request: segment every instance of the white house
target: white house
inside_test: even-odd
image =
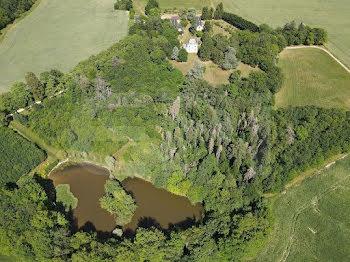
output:
[[[203,28],[203,23],[201,19],[201,16],[197,16],[196,18],[196,22],[197,28],[196,26],[196,31],[201,31],[205,28]]]
[[[198,53],[198,42],[194,39],[190,39],[187,44],[184,44],[183,47],[187,52],[188,53]]]

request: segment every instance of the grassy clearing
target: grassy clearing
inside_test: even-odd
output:
[[[301,183],[287,189],[285,193],[276,198],[272,199],[273,204],[272,208],[275,218],[275,226],[268,240],[267,245],[263,248],[254,261],[350,261],[350,255],[349,251],[350,241],[349,235],[350,229],[350,212],[348,206],[350,199],[350,158],[346,157],[330,167],[314,174]]]
[[[350,19],[348,19],[350,12],[350,6],[348,0],[325,1],[313,0],[306,1],[302,0],[288,1],[290,0],[267,0],[263,1],[257,0],[223,0],[225,10],[231,11],[258,24],[265,23],[275,27],[280,26],[293,20],[297,22],[304,22],[314,27],[321,27],[326,29],[329,34],[329,42],[325,45],[332,53],[349,66],[350,64],[350,29]],[[221,2],[221,0],[214,0],[215,3]]]
[[[97,54],[125,36],[127,32],[128,20],[128,13],[120,11],[114,11],[113,6],[114,1],[108,0],[79,0],[71,1],[49,0],[41,0],[41,4],[37,7],[27,16],[9,30],[6,35],[0,46],[0,92],[6,91],[14,81],[22,80],[26,72],[31,71],[38,73],[48,69],[55,68],[65,71],[69,70],[78,62],[93,54]]]
[[[228,84],[228,79],[231,73],[235,71],[235,70],[223,70],[218,66],[211,61],[201,62],[196,54],[189,54],[187,62],[182,62],[170,61],[172,65],[181,71],[185,76],[189,70],[194,66],[195,60],[206,66],[206,70],[204,74],[204,79],[213,85],[224,84]],[[246,64],[240,63],[236,70],[240,70],[241,70],[243,78],[244,77],[248,76],[250,72],[256,70],[260,70],[257,68],[253,68]]]
[[[319,49],[307,48],[297,49],[285,50],[280,54],[279,65],[282,69],[285,76],[285,80],[283,88],[276,94],[276,107],[284,107],[290,105],[298,106],[313,105],[329,108],[335,107],[340,108],[350,109],[350,74],[325,52]]]
[[[231,33],[229,32],[233,32],[238,30],[237,28],[233,26],[222,20],[216,20],[212,22],[213,24],[213,33],[216,34],[222,34],[228,37],[231,37]]]

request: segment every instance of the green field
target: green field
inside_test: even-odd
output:
[[[285,50],[280,54],[279,65],[282,69],[285,76],[284,86],[276,95],[276,107],[282,107],[292,105],[296,106],[311,105],[315,105],[328,108],[334,107],[341,108],[350,109],[350,74],[343,68],[331,57],[325,52],[319,49],[306,48],[298,49]]]
[[[301,183],[290,188],[286,192],[276,199],[272,199],[273,203],[272,208],[276,220],[275,226],[268,240],[267,244],[261,251],[255,261],[328,261],[350,261],[350,254],[349,250],[350,242],[350,211],[349,207],[350,199],[350,158],[346,157],[330,167],[316,173]]]
[[[15,81],[22,80],[26,72],[31,71],[38,73],[48,69],[55,68],[65,71],[70,70],[75,64],[93,54],[97,54],[125,36],[127,32],[128,20],[128,15],[126,12],[116,11],[113,8],[114,0],[76,0],[72,1],[64,0],[42,0],[39,6],[32,12],[9,30],[4,39],[0,45],[0,93],[8,90],[10,85]]]
[[[175,8],[178,10],[187,8],[196,8],[198,11],[202,9],[202,7],[207,6],[212,6],[212,1],[210,0],[201,0],[203,1],[195,0],[158,0],[159,5],[161,9],[171,9]],[[148,0],[135,0],[134,2],[134,6],[137,12],[143,12]]]
[[[350,6],[348,0],[297,0],[293,1],[287,0],[267,0],[263,1],[259,0],[223,0],[225,10],[231,11],[258,24],[265,23],[275,27],[280,26],[293,20],[297,22],[304,22],[311,26],[325,28],[329,34],[329,41],[326,45],[334,55],[342,60],[345,64],[350,65],[350,21],[349,17],[350,13]],[[221,0],[212,0],[215,2],[221,2]]]

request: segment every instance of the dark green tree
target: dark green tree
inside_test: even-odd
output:
[[[214,13],[214,19],[219,20],[223,18],[224,11],[223,8],[223,3],[219,3],[216,8],[215,12]]]
[[[20,82],[12,85],[10,90],[11,92],[12,100],[12,104],[14,108],[14,109],[25,108],[32,99],[32,96],[27,87],[24,83],[20,83]]]
[[[209,8],[207,7],[203,7],[202,12],[202,16],[200,17],[204,20],[211,20],[212,18],[212,13],[211,13]]]
[[[158,4],[157,0],[148,0],[148,1],[145,7],[145,14],[148,15],[151,13],[151,9],[155,9],[153,8],[157,9],[159,8],[159,4]]]
[[[212,39],[212,38],[208,32],[205,32],[202,37],[201,39],[202,41],[201,47],[200,47],[198,55],[201,60],[203,61],[207,61],[211,59],[212,52],[214,49],[214,43]]]
[[[34,73],[30,72],[28,72],[27,74],[26,72],[25,79],[27,84],[29,88],[29,89],[33,95],[35,101],[42,101],[44,97],[45,93],[44,87],[40,80],[38,79]]]
[[[187,62],[188,56],[188,55],[187,51],[183,48],[181,48],[179,52],[178,58],[178,62]]]
[[[213,26],[211,21],[206,21],[206,22],[204,26],[203,32],[205,33],[206,32],[211,33],[213,29]]]

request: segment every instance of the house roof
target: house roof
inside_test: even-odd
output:
[[[201,16],[196,16],[197,22],[197,26],[202,25],[202,23]]]
[[[183,26],[177,21],[180,20],[180,17],[175,16],[171,18],[171,23],[178,29],[179,29],[183,30]]]
[[[189,40],[187,44],[188,45],[197,45],[198,44],[196,40],[192,38],[192,39]]]
[[[180,20],[182,19],[178,16],[173,16],[172,15],[171,20]]]

